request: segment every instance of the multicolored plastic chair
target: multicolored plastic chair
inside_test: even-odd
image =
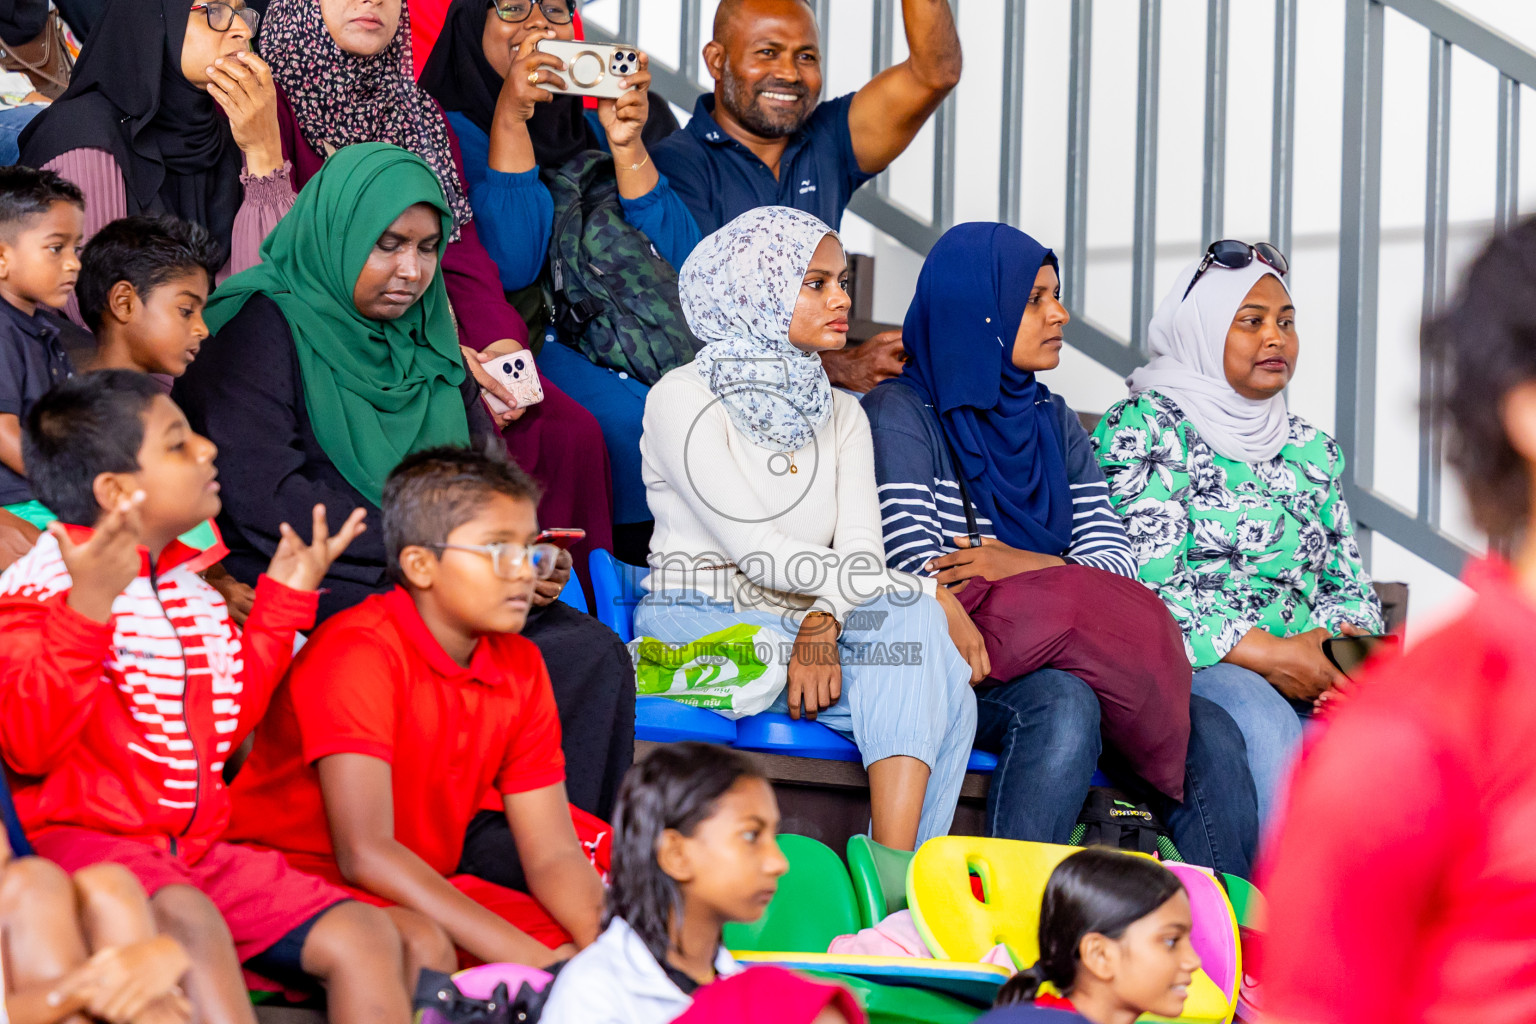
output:
[[[1260,890],[1247,880],[1231,874],[1223,874],[1222,879],[1240,928],[1261,932],[1266,929],[1267,905]]]
[[[874,986],[891,985],[954,998],[973,1007],[987,1007],[1011,972],[989,964],[944,962],[927,959],[830,954],[825,951],[835,937],[857,931],[861,925],[852,885],[836,853],[816,840],[796,835],[781,835],[778,841],[791,866],[780,882],[779,890],[762,919],[755,923],[727,925],[724,942],[742,962],[770,963],[796,970],[829,972],[848,978],[858,978]],[[923,1017],[890,1017],[894,1020],[919,1020]]]
[[[1000,942],[1021,968],[1038,960],[1038,932],[1040,907],[1049,875],[1062,860],[1078,851],[1075,847],[950,835],[928,841],[913,857],[907,876],[907,905],[920,935],[938,958],[976,962]],[[1231,1020],[1233,1008],[1227,994],[1203,971],[1197,971],[1181,1021],[1209,1024]],[[973,895],[971,876],[981,879],[982,898]]]
[[[985,1009],[946,995],[917,988],[882,983],[820,970],[798,969],[799,973],[811,978],[841,984],[853,991],[868,1015],[870,1024],[969,1024],[983,1013]]]
[[[740,962],[769,964],[791,970],[828,972],[844,978],[858,978],[866,982],[941,994],[976,1007],[988,1007],[993,1003],[1000,988],[1012,975],[1012,971],[992,964],[937,961],[930,959],[830,954],[737,951],[734,955]]]
[[[1242,952],[1237,919],[1222,883],[1209,869],[1182,863],[1164,863],[1165,867],[1176,875],[1183,884],[1190,900],[1193,928],[1190,938],[1195,951],[1201,958],[1201,969],[1225,996],[1229,1013],[1236,1010],[1242,977]]]
[[[1267,904],[1261,891],[1247,881],[1234,875],[1227,874],[1222,876],[1238,922],[1238,930],[1242,945],[1251,951],[1249,944],[1267,931]],[[1248,1021],[1262,1020],[1261,989],[1257,978],[1245,972],[1241,978],[1237,1008],[1237,1019]]]
[[[778,837],[779,846],[791,866],[779,882],[778,892],[757,922],[728,924],[724,931],[725,946],[731,950],[789,952],[824,954],[834,937],[859,930],[859,913],[847,871],[838,855],[829,847],[810,837],[785,834]]]

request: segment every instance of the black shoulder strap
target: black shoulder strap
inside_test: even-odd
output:
[[[940,427],[940,435],[943,439],[951,461],[951,467],[956,479],[966,519],[969,540],[973,546],[980,546],[982,540],[978,527],[973,505],[970,498],[962,469],[956,453],[947,436]]]

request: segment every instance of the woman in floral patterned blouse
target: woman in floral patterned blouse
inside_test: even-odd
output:
[[[1292,302],[1278,270],[1251,254],[1249,265],[1233,269],[1208,260],[1185,269],[1149,324],[1152,362],[1128,379],[1132,397],[1108,410],[1092,438],[1139,565],[1139,579],[1159,593],[1179,624],[1195,674],[1192,692],[1221,704],[1236,720],[1245,737],[1263,822],[1301,735],[1301,717],[1342,678],[1321,652],[1322,641],[1333,636],[1384,632],[1381,608],[1359,554],[1341,487],[1343,456],[1335,440],[1285,409],[1282,393],[1295,369],[1298,347]]]

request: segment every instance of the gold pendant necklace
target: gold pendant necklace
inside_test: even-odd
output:
[[[789,457],[790,462],[789,471],[792,474],[796,474],[798,470],[795,463],[795,452],[790,452]]]

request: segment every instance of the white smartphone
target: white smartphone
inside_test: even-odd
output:
[[[537,50],[561,58],[566,66],[565,72],[549,72],[558,75],[567,83],[563,91],[544,86],[559,95],[577,95],[616,99],[625,90],[619,86],[619,80],[640,70],[638,47],[552,39],[538,41]]]
[[[544,396],[541,382],[531,351],[520,350],[499,357],[481,365],[485,371],[504,385],[516,401],[515,408],[521,409],[540,403]],[[500,397],[486,391],[482,396],[488,409],[495,415],[501,415],[512,411]]]

